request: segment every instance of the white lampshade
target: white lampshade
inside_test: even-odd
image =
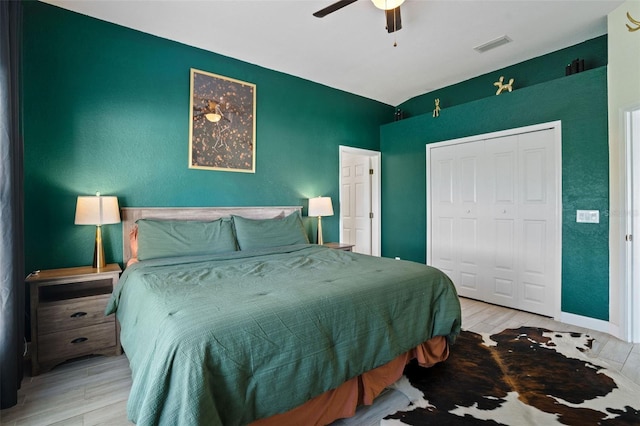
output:
[[[331,216],[334,214],[331,199],[330,197],[317,197],[315,198],[310,198],[309,201],[308,216]]]
[[[97,195],[95,196],[78,196],[77,201],[75,219],[75,224],[80,225],[99,225],[119,223],[121,221],[119,211],[118,201],[116,196],[103,196]]]
[[[400,6],[404,1],[405,0],[372,0],[373,4],[378,8],[384,10],[389,10],[394,9]]]

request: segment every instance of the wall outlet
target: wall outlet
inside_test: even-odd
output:
[[[576,218],[576,222],[581,223],[599,223],[599,210],[577,210]]]

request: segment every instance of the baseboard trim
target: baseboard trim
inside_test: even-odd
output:
[[[560,321],[564,323],[576,326],[587,328],[592,330],[606,333],[614,335],[615,337],[619,337],[615,333],[614,326],[610,322],[565,312],[561,312]]]

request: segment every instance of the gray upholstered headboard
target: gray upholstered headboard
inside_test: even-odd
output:
[[[283,217],[297,211],[301,213],[302,206],[293,206],[273,207],[269,206],[267,207],[125,207],[121,209],[121,214],[123,237],[123,263],[126,265],[131,256],[130,243],[129,235],[137,220],[145,218],[149,219],[170,220],[188,220],[209,221],[234,215],[252,219],[266,219],[279,217]]]

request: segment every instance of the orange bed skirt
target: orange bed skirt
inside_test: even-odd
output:
[[[401,377],[405,366],[411,359],[415,358],[421,366],[428,367],[447,359],[449,352],[446,338],[442,336],[437,336],[413,349],[397,357],[388,363],[349,380],[335,389],[328,391],[289,411],[253,422],[250,426],[282,426],[307,425],[326,425],[338,419],[352,417],[359,405],[371,405],[373,401],[383,390]]]

